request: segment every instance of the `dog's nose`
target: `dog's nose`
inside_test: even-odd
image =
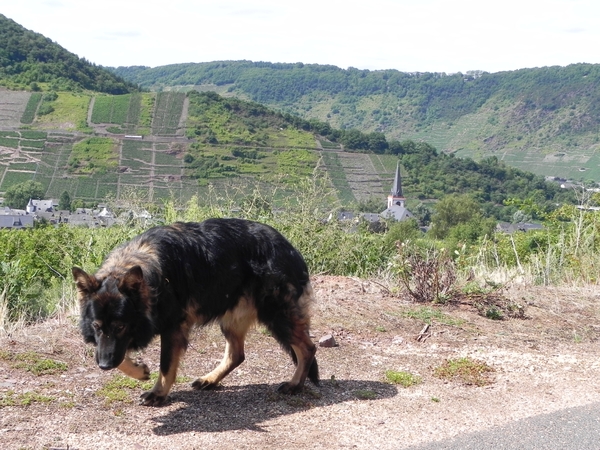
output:
[[[99,364],[99,367],[103,370],[109,370],[113,368],[112,365],[108,364]]]

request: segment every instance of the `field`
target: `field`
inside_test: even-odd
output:
[[[315,141],[311,134],[288,127],[266,132],[245,123],[223,124],[224,116],[210,113],[203,117],[188,117],[188,99],[183,92],[140,93],[115,96],[68,93],[61,93],[42,102],[51,106],[52,111],[41,116],[35,113],[41,102],[41,94],[0,90],[0,194],[13,184],[31,179],[39,180],[47,190],[45,195],[57,197],[66,189],[74,198],[100,202],[107,193],[118,198],[133,190],[143,191],[152,200],[168,198],[188,199],[193,195],[205,195],[209,188],[264,183],[282,182],[292,185],[303,177],[310,176],[318,165],[327,172],[343,206],[372,199],[381,199],[382,209],[392,183],[396,157],[388,155],[368,155],[341,151],[337,144]],[[573,142],[567,151],[525,152],[509,147],[490,154],[479,154],[467,144],[475,139],[488,139],[497,119],[491,106],[486,115],[464,116],[455,123],[438,125],[416,134],[402,137],[430,142],[442,150],[476,158],[492,156],[540,175],[554,175],[575,180],[600,179],[600,144]],[[80,151],[86,138],[93,136],[114,141],[110,154],[98,155],[95,161],[88,161]],[[210,129],[218,144],[196,143],[183,135],[203,123]],[[124,139],[126,134],[144,137],[140,140]],[[405,186],[409,196],[411,186]]]
[[[42,94],[37,92],[31,94],[31,95],[21,118],[21,122],[24,124],[31,124],[35,117],[36,112],[42,98]]]
[[[170,135],[183,134],[183,128],[180,124],[185,101],[185,93],[169,91],[170,92],[161,92],[157,94],[156,104],[152,124],[152,133],[156,135]]]
[[[184,164],[183,156],[190,150],[187,140],[158,142],[153,140],[124,139],[120,137],[102,138],[86,138],[65,134],[24,130],[0,132],[0,193],[13,184],[33,179],[42,183],[46,190],[46,196],[58,198],[65,190],[74,198],[80,198],[86,201],[103,201],[108,194],[118,200],[132,191],[144,192],[150,202],[172,197],[185,201],[193,195],[206,195],[208,185],[223,188],[246,185],[255,177],[266,183],[282,183],[291,187],[301,179],[311,175],[318,165],[328,172],[342,204],[347,206],[359,200],[366,200],[372,197],[381,198],[383,209],[387,190],[391,185],[396,158],[388,155],[365,155],[294,148],[258,148],[231,146],[203,146],[195,153],[198,166]],[[286,142],[303,143],[297,135],[281,132],[280,144]]]
[[[3,89],[0,89],[0,130],[13,129],[22,126],[21,120],[28,104],[28,102],[32,94],[30,92],[18,91],[11,91]]]
[[[36,128],[46,130],[60,130],[74,132],[81,128],[86,127],[88,110],[91,96],[87,94],[81,94],[60,92],[56,99],[47,103],[54,109],[51,113],[36,117],[33,124]]]

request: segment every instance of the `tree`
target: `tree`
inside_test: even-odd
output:
[[[346,130],[341,138],[341,142],[346,148],[354,150],[364,150],[368,148],[368,142],[365,135],[356,129],[350,129]]]
[[[385,152],[388,147],[388,143],[384,134],[379,132],[372,132],[367,135],[367,144],[369,149],[375,153],[381,154]]]
[[[14,185],[8,188],[5,193],[4,205],[5,205],[15,209],[25,209],[30,199],[39,199],[45,195],[45,191],[41,183],[31,180]]]
[[[480,206],[471,196],[466,194],[460,195],[448,195],[440,200],[435,206],[435,212],[432,218],[431,232],[435,238],[444,239],[449,233],[452,228],[460,224],[464,224],[481,219],[481,213]]]
[[[59,201],[59,209],[62,210],[71,210],[71,198],[68,192],[64,191],[61,195]]]

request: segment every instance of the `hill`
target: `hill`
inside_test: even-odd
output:
[[[87,90],[115,94],[122,94],[138,91],[137,86],[71,53],[42,35],[26,29],[12,20],[0,14],[0,86],[15,88],[38,90],[42,84],[52,90],[70,91]]]
[[[598,135],[600,124],[600,65],[576,64],[565,67],[544,67],[497,73],[473,72],[452,74],[438,73],[405,73],[394,70],[373,71],[314,64],[289,64],[243,61],[219,61],[207,63],[170,65],[153,68],[135,66],[112,68],[115,73],[147,89],[213,90],[224,95],[246,98],[307,119],[319,119],[341,129],[356,128],[364,132],[382,132],[390,139],[424,140],[442,151],[478,159],[488,156],[495,156],[511,165],[542,175],[584,180],[600,181],[600,163],[596,154],[600,146]]]
[[[53,92],[47,94],[16,91],[0,91],[0,193],[13,185],[28,180],[40,181],[47,196],[58,198],[66,190],[72,198],[87,202],[97,202],[109,197],[119,200],[134,191],[146,193],[148,202],[174,197],[183,201],[195,195],[205,198],[212,192],[246,195],[260,184],[268,192],[277,190],[279,198],[288,194],[318,167],[329,174],[342,205],[349,206],[358,202],[380,201],[373,209],[383,209],[385,198],[391,186],[396,164],[399,160],[403,168],[404,190],[410,207],[453,193],[475,195],[493,217],[507,218],[513,209],[501,207],[507,198],[535,199],[537,204],[550,206],[568,199],[568,193],[530,173],[515,169],[494,158],[477,162],[445,154],[422,142],[376,140],[377,144],[397,154],[384,154],[382,148],[375,152],[360,153],[336,141],[369,145],[368,136],[355,131],[334,130],[322,123],[305,121],[297,117],[275,112],[261,105],[212,93],[145,92],[115,96],[91,93]],[[324,128],[335,140],[328,139],[316,132]]]
[[[427,207],[418,205],[452,193],[474,195],[489,214],[497,218],[508,218],[513,209],[501,206],[507,198],[534,199],[536,203],[549,207],[567,199],[558,187],[528,173],[510,168],[495,157],[478,163],[449,156],[424,143],[389,139],[381,132],[334,128],[327,122],[273,110],[259,103],[209,92],[167,90],[159,92],[138,92],[134,85],[100,67],[93,66],[43,37],[1,16],[3,52],[1,62],[0,83],[14,88],[29,83],[32,90],[0,90],[0,193],[23,181],[38,180],[46,196],[57,198],[64,192],[80,202],[96,203],[109,197],[118,200],[141,191],[149,202],[160,202],[168,197],[186,201],[194,195],[204,198],[215,192],[222,198],[235,197],[240,201],[258,186],[274,205],[289,194],[317,168],[329,174],[341,205],[348,206],[370,202],[372,211],[380,211],[390,188],[396,164],[400,160],[406,178],[404,185],[409,207],[420,207],[423,216],[427,216]],[[250,76],[238,71],[249,67],[273,69],[271,64],[244,63],[240,65],[214,65],[213,81],[223,83]],[[308,67],[314,72],[322,69],[324,85],[343,91],[347,86],[328,75],[335,67]],[[258,96],[260,100],[285,99],[290,86],[283,84],[276,95],[268,89]],[[297,93],[298,100],[313,88]],[[132,72],[145,73],[144,68],[131,68]],[[301,75],[306,66],[296,65]],[[110,95],[105,91],[116,91],[121,95]],[[239,72],[227,75],[229,69]]]

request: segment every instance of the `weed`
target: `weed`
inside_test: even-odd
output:
[[[45,375],[53,375],[68,370],[68,366],[66,363],[45,358],[40,354],[33,352],[29,352],[13,354],[3,352],[0,358],[11,361],[12,363],[12,367],[25,370],[38,376]]]
[[[441,400],[437,397],[433,396],[432,398],[431,396],[431,401],[436,402],[434,403],[439,403],[440,401]]]
[[[109,382],[104,385],[101,389],[97,391],[96,395],[105,398],[105,403],[108,405],[114,402],[118,402],[131,403],[132,401],[130,394],[130,391],[140,387],[141,383],[137,380],[121,375],[115,375]]]
[[[444,250],[429,249],[423,250],[413,245],[408,245],[398,242],[397,246],[400,263],[399,273],[400,281],[414,301],[421,303],[445,303],[452,298],[455,292],[456,269],[452,260]]]
[[[331,376],[330,380],[333,386],[336,387],[340,387],[339,384],[339,383],[335,377],[335,375],[331,375]]]
[[[47,396],[34,392],[26,392],[19,395],[19,401],[22,406],[28,406],[33,403],[50,403],[54,398]]]
[[[458,295],[462,303],[470,304],[475,307],[480,315],[493,320],[503,320],[507,317],[518,318],[523,318],[525,311],[524,307],[516,302],[507,298],[500,292],[505,286],[486,280],[484,288],[479,283],[472,281],[464,285]]]
[[[5,393],[0,395],[0,407],[17,406],[29,406],[34,403],[44,403],[46,404],[52,402],[55,398],[40,394],[36,392],[31,391],[19,394],[15,394],[11,389]]]
[[[483,386],[491,383],[490,374],[495,371],[492,367],[488,366],[485,362],[473,359],[469,357],[461,357],[463,358],[450,359],[446,360],[442,365],[434,369],[434,375],[439,378],[446,379],[456,379],[467,385]]]
[[[402,371],[386,370],[385,375],[386,379],[391,383],[395,384],[399,384],[406,388],[418,384],[422,383],[422,378],[414,375],[408,372]]]
[[[402,313],[403,317],[421,320],[425,323],[431,325],[433,320],[445,325],[454,326],[461,326],[465,321],[461,319],[457,319],[445,314],[438,309],[429,307],[420,307],[418,308],[409,310]]]
[[[503,320],[503,315],[500,309],[496,306],[490,306],[485,312],[485,317],[486,317],[492,320]]]
[[[269,401],[274,402],[278,402],[282,401],[289,406],[297,408],[308,408],[314,406],[309,401],[303,398],[299,395],[297,396],[293,396],[285,395],[277,393],[272,393],[267,397]]]
[[[99,390],[95,394],[101,397],[104,397],[107,405],[109,405],[114,402],[132,403],[130,392],[135,389],[146,390],[151,390],[158,377],[158,372],[155,372],[150,375],[150,380],[146,381],[141,381],[122,375],[117,374]],[[177,376],[175,382],[176,383],[189,382],[191,378],[183,376]]]
[[[353,392],[355,393],[354,394],[358,399],[363,400],[372,400],[377,398],[378,396],[376,392],[369,390],[357,390]]]
[[[388,330],[385,327],[381,326],[376,326],[375,329],[376,331],[381,332],[385,332]]]

